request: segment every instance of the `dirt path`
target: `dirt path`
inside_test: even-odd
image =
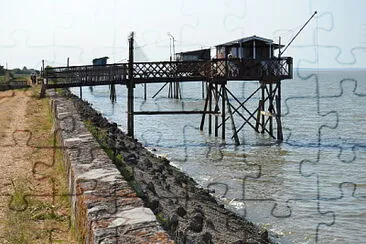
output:
[[[70,205],[68,199],[62,196],[67,195],[67,184],[62,167],[62,160],[61,153],[55,149],[53,142],[52,121],[49,111],[48,99],[39,99],[33,95],[39,93],[36,88],[32,89],[0,92],[0,243],[75,243],[74,235],[70,233]]]
[[[30,100],[30,96],[29,92],[21,91],[7,91],[5,92],[0,92],[0,169],[1,173],[0,182],[0,237],[2,240],[4,224],[3,226],[4,215],[9,206],[8,206],[10,198],[9,196],[12,186],[12,181],[18,177],[25,178],[29,177],[31,173],[32,165],[30,161],[28,160],[26,155],[30,153],[31,149],[26,145],[26,138],[23,137],[24,133],[22,133],[26,127],[26,120],[25,122],[27,104]],[[14,141],[15,138],[18,141]]]

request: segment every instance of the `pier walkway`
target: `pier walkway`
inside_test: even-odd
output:
[[[207,61],[171,61],[149,62],[137,62],[132,64],[132,73],[130,76],[129,69],[131,64],[127,63],[121,63],[102,65],[92,65],[61,67],[49,67],[45,69],[44,78],[46,79],[45,88],[57,88],[119,84],[125,85],[132,79],[134,84],[149,83],[181,82],[204,81],[212,81],[216,83],[220,83],[232,80],[258,80],[267,83],[275,83],[281,80],[288,79],[292,79],[292,57],[283,57],[266,60],[240,59],[215,59]]]

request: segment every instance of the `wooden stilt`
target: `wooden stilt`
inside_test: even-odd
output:
[[[168,94],[168,98],[172,98],[172,82],[169,82]]]
[[[263,111],[265,111],[265,90],[266,86],[263,82],[261,85],[261,91],[262,99],[261,97],[262,102],[261,106],[262,105],[260,110]],[[262,128],[261,132],[263,135],[265,128],[265,117],[263,113],[261,117],[261,122]]]
[[[218,85],[219,84],[215,83],[215,112],[219,111],[218,110],[218,101],[219,103],[218,99],[219,101],[218,94]],[[214,127],[215,131],[215,137],[218,137],[218,118],[219,117],[215,116],[215,129]]]
[[[158,90],[159,91],[155,93],[152,97],[153,98],[155,98],[164,88],[169,82],[167,82]]]
[[[212,113],[211,115],[212,109],[212,91],[213,93],[212,81],[210,82],[209,83],[208,95],[209,97],[209,113],[210,111],[209,118],[209,135],[213,134],[212,133]]]
[[[206,114],[209,101],[209,94],[207,91],[207,96],[205,100],[204,111],[205,112],[202,116],[200,126],[200,130],[202,131],[204,126],[205,120],[205,116]]]
[[[258,105],[257,114],[256,118],[255,131],[259,133],[259,129],[261,114],[262,109],[263,111],[263,100],[259,100]]]
[[[225,93],[226,91],[225,83],[221,85],[221,92],[222,96],[221,97],[222,101],[221,110],[222,126],[222,139],[225,140],[225,123],[226,119],[225,110],[226,103],[225,105],[226,99]]]
[[[144,83],[144,99],[146,102],[147,98],[147,85],[148,84]]]
[[[284,141],[283,140],[282,124],[281,119],[281,81],[278,81],[277,90],[277,94],[278,94],[276,98],[277,112],[277,117],[276,115],[277,121],[277,140],[280,142]]]
[[[273,87],[272,82],[269,86],[269,111],[272,115],[274,113],[273,108]],[[269,119],[269,127],[270,135],[274,136],[273,135],[273,116],[270,116]]]
[[[128,80],[127,84],[128,94],[127,98],[128,98],[127,104],[128,116],[127,124],[128,132],[128,136],[134,138],[134,85],[133,74],[134,54],[133,50],[134,38],[134,33],[132,32],[130,37],[129,40],[129,55],[128,76]]]
[[[231,125],[233,134],[232,138],[233,136],[235,143],[235,145],[240,145],[240,141],[239,140],[237,132],[236,134],[236,129],[235,122],[233,116],[232,109],[231,111],[231,106],[232,106],[229,100],[226,87],[225,86],[224,93],[225,98],[227,105],[228,103],[228,110],[229,116],[231,120]]]

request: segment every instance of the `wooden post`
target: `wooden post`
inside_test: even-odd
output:
[[[222,108],[221,107],[222,114],[221,112],[222,120],[222,139],[225,140],[225,128],[226,116],[225,111],[226,95],[225,97],[226,89],[225,84],[224,82],[221,86],[221,90],[222,96],[221,94],[222,102],[222,106],[221,104]]]
[[[82,98],[82,86],[80,86],[79,89],[79,93],[81,100]],[[87,67],[85,67],[85,83],[87,80]]]
[[[269,111],[272,115],[273,113],[273,87],[272,83],[270,83],[269,88]],[[270,116],[269,121],[269,127],[270,135],[274,136],[273,135],[273,116]]]
[[[231,120],[231,124],[233,135],[233,136],[235,143],[236,146],[240,145],[240,143],[237,132],[236,131],[235,120],[234,122],[233,114],[231,108],[232,105],[231,104],[229,100],[226,87],[225,88],[224,92],[225,96],[226,102],[228,105],[228,112]]]
[[[45,74],[44,71],[45,73],[44,60],[42,60],[42,61],[42,71],[41,74],[43,79]]]
[[[168,94],[168,98],[172,98],[172,82],[169,82]]]
[[[46,90],[48,82],[48,78],[45,70],[44,64],[44,60],[42,60],[42,62],[41,75],[43,79],[41,88],[40,97],[41,98],[45,97]],[[6,72],[5,75],[7,76],[9,72],[6,68]],[[7,81],[7,78],[6,79]]]
[[[134,85],[133,74],[134,54],[134,49],[133,51],[134,45],[133,47],[134,41],[134,32],[132,32],[129,39],[129,55],[128,76],[128,80],[127,84],[128,94],[128,118],[127,122],[128,136],[132,137],[133,139],[134,135]]]
[[[178,99],[178,83],[176,82],[174,82],[174,98],[177,99]]]
[[[264,82],[262,83],[261,84],[261,90],[262,102],[261,106],[262,104],[261,110],[264,111],[265,109],[265,88],[266,86]],[[262,128],[261,132],[263,135],[265,128],[265,118],[264,114],[262,114],[261,119],[262,124]]]
[[[277,92],[278,93],[276,101],[277,109],[277,117],[276,115],[277,121],[277,140],[281,142],[283,141],[282,123],[281,120],[281,81],[278,81],[278,85]]]
[[[218,84],[216,81],[215,86],[215,112],[217,112],[218,106],[218,99],[219,101],[218,92]],[[219,117],[215,116],[215,137],[218,137],[218,118]]]
[[[209,100],[209,113],[210,111],[209,116],[209,133],[211,136],[212,132],[212,94],[213,90],[212,83],[213,82],[212,79],[209,83],[209,88],[208,92]]]
[[[255,131],[259,133],[259,129],[261,114],[261,112],[263,109],[262,110],[263,106],[263,100],[259,100],[257,113],[256,118],[256,120]]]
[[[204,126],[205,120],[205,116],[206,114],[209,101],[209,94],[211,94],[207,92],[207,96],[205,100],[204,110],[204,114],[203,112],[200,125],[200,130],[202,131]]]
[[[144,83],[144,99],[146,102],[147,98],[147,85],[148,84]]]
[[[48,83],[48,76],[45,70],[44,64],[44,60],[42,60],[42,77],[43,79],[41,88],[40,97],[41,98],[43,98],[45,95]],[[6,75],[10,74],[9,73],[8,69],[7,71],[6,69]]]

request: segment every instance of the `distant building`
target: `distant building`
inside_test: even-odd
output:
[[[107,63],[107,59],[109,59],[109,57],[100,57],[102,58],[97,58],[93,59],[93,65],[106,65]]]
[[[197,50],[184,52],[178,53],[176,55],[176,60],[179,61],[198,61],[209,60],[211,59],[211,55],[210,54],[211,50],[209,49],[200,49],[202,50]]]
[[[278,49],[285,46],[274,43],[273,40],[257,36],[252,36],[239,39],[225,43],[216,46],[216,58],[228,58],[230,54],[230,58],[254,59],[259,59],[257,60],[266,59],[270,59],[275,56],[274,50]]]

